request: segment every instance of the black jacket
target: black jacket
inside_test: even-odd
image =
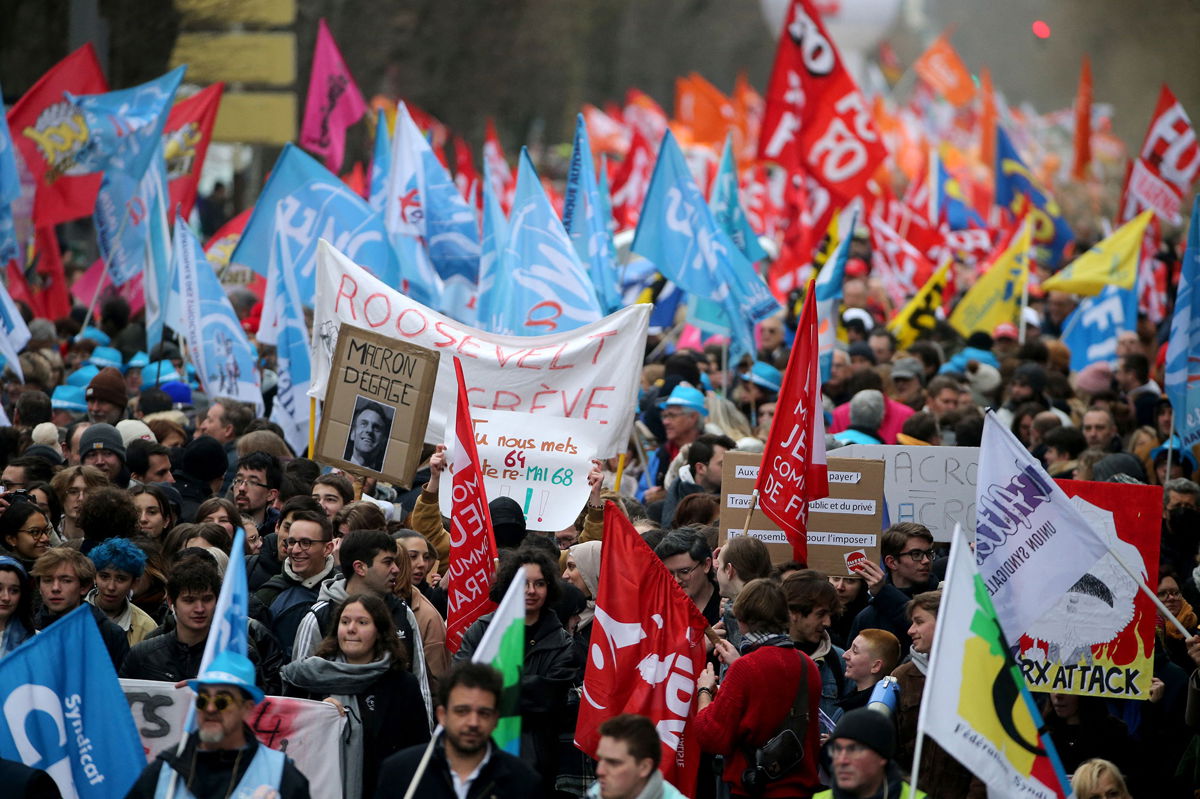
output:
[[[231,783],[235,785],[247,769],[260,744],[249,727],[244,727],[247,746],[240,754],[234,750],[196,751],[196,737],[191,735],[181,756],[176,757],[176,747],[172,746],[160,753],[157,759],[147,766],[126,795],[124,799],[154,799],[160,772],[165,762],[180,773],[179,787],[187,786],[191,794],[198,799],[223,799],[228,793]],[[279,787],[279,799],[310,799],[308,780],[288,758],[285,764]],[[193,756],[195,767],[193,773]]]
[[[179,491],[181,498],[181,522],[193,522],[200,504],[213,496],[210,483],[200,480],[181,470],[175,470],[174,474],[175,480],[174,486]]]
[[[130,649],[126,632],[118,625],[106,616],[101,609],[90,603],[85,602],[97,624],[98,628],[115,670],[120,671],[122,664]],[[46,606],[41,606],[34,616],[34,625],[37,630],[43,630],[61,617],[50,613]]]
[[[277,557],[278,533],[272,533],[263,538],[263,544],[260,553],[246,557],[246,571],[249,590],[252,594],[257,591],[273,577],[282,573],[282,561]]]
[[[190,646],[180,642],[176,634],[174,616],[169,614],[163,624],[130,650],[119,673],[120,677],[173,682],[194,677],[198,674],[205,644],[204,640]],[[249,658],[255,666],[257,685],[269,695],[279,695],[283,689],[279,673],[285,660],[284,655],[273,635],[263,624],[251,619],[248,628]]]
[[[327,579],[336,575],[337,569],[335,564],[321,575],[319,580],[311,588],[307,588],[285,570],[270,579],[252,595],[269,609],[271,617],[270,629],[285,652],[290,657],[300,623],[319,598],[319,591],[322,583]]]
[[[5,796],[15,799],[61,799],[61,793],[52,778],[45,771],[32,768],[16,761],[0,758],[0,784],[5,786]]]
[[[542,789],[540,776],[520,759],[492,746],[490,757],[468,790],[468,799],[542,799],[548,795]],[[381,766],[378,785],[375,794],[376,799],[401,799],[415,774],[426,747],[416,746],[404,750],[386,759]],[[423,799],[457,799],[449,764],[445,756],[444,741],[440,740],[434,744],[432,756],[415,795]]]

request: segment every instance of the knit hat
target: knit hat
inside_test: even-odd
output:
[[[859,341],[852,343],[849,347],[848,352],[851,358],[857,356],[867,359],[873,365],[877,365],[877,360],[873,351],[867,342]]]
[[[47,445],[40,444],[36,444],[29,447],[24,451],[23,456],[28,457],[39,457],[48,462],[53,466],[61,466],[65,461],[61,453]]]
[[[1092,471],[1092,480],[1096,482],[1117,482],[1113,479],[1118,475],[1124,474],[1142,483],[1146,483],[1146,474],[1140,459],[1128,453],[1121,452],[1107,455],[1095,464]]]
[[[134,419],[127,419],[119,422],[116,427],[119,432],[126,447],[134,440],[143,440],[156,443],[157,439],[152,431],[143,421]]]
[[[829,738],[829,743],[839,739],[845,739],[863,744],[885,759],[891,760],[895,756],[896,738],[894,723],[891,718],[880,711],[865,707],[849,711],[840,718]]]
[[[124,410],[127,400],[126,384],[118,368],[106,366],[89,382],[85,394],[87,401],[96,400],[110,403]]]
[[[526,533],[526,521],[520,505],[509,496],[499,496],[488,504],[496,543],[498,548],[514,548],[519,546]]]
[[[850,422],[852,426],[873,430],[877,430],[882,422],[885,409],[884,397],[880,391],[873,389],[865,389],[856,393],[851,399],[849,412]]]
[[[1001,383],[1001,375],[998,369],[988,364],[976,361],[972,371],[969,361],[966,374],[973,401],[977,405],[984,407],[991,405],[995,402],[994,393]]]
[[[192,477],[202,481],[211,481],[225,474],[228,468],[228,458],[222,445],[210,436],[201,436],[188,443],[184,448],[181,462],[182,470]]]
[[[31,439],[34,445],[39,445],[49,447],[61,456],[61,448],[59,442],[59,434],[57,426],[50,422],[43,422],[34,427],[31,434]]]
[[[88,451],[106,449],[117,454],[124,463],[126,455],[125,445],[120,433],[115,427],[109,424],[92,424],[84,430],[80,440],[80,453],[81,459]]]
[[[1027,362],[1017,367],[1012,376],[1012,382],[1019,382],[1030,387],[1036,395],[1043,393],[1046,383],[1046,376],[1044,368],[1037,363]]]
[[[1075,384],[1077,390],[1089,395],[1093,395],[1111,389],[1113,384],[1113,373],[1110,364],[1103,362],[1096,362],[1085,367],[1077,373]]]

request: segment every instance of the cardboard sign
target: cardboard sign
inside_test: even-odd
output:
[[[576,419],[532,416],[528,414],[471,407],[471,411],[486,496],[489,501],[501,496],[511,497],[521,505],[529,530],[555,532],[572,525],[586,503],[590,492],[587,477],[600,440],[606,435],[595,425]],[[449,518],[451,510],[452,480],[441,480],[439,503],[443,515]]]
[[[1139,591],[1136,584],[1111,555],[1104,556],[1020,638],[1018,661],[1030,690],[1129,699],[1148,699],[1153,672],[1156,610],[1149,598]],[[1147,585],[1157,587],[1162,499],[1162,488],[1154,486],[1061,480],[1057,481],[1095,529],[1132,570],[1144,574]]]
[[[341,325],[323,406],[315,460],[360,475],[377,478],[408,488],[419,464],[440,357],[437,352],[348,325]]]
[[[975,534],[975,501],[979,448],[971,447],[878,445],[856,444],[831,450],[830,454],[838,457],[879,459],[885,462],[884,494],[890,523],[915,522],[927,526],[937,542],[950,542],[956,522],[960,523],[971,540]]]
[[[828,459],[830,496],[810,504],[807,541],[810,567],[831,575],[855,576],[854,568],[863,558],[879,564],[883,509],[884,464],[881,460],[832,458]],[[722,495],[719,539],[721,543],[743,533],[762,454],[731,451],[726,453],[722,474]],[[792,550],[783,531],[757,507],[752,515],[748,533],[766,543],[774,564],[792,560]]]

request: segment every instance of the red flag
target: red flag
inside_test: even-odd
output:
[[[34,296],[35,314],[39,317],[54,320],[68,315],[71,309],[71,301],[69,296],[60,247],[53,227],[40,226],[36,229],[35,240],[35,257],[33,267],[38,287]]]
[[[69,55],[49,70],[8,112],[7,119],[14,143],[37,185],[33,218],[38,227],[50,226],[88,215],[92,212],[102,177],[101,173],[79,174],[73,160],[88,142],[88,130],[82,114],[64,99],[65,90],[77,95],[105,93],[108,89],[92,46],[89,42]]]
[[[598,728],[605,720],[623,713],[639,713],[654,722],[662,745],[661,774],[685,795],[693,796],[700,752],[690,731],[696,677],[705,667],[704,631],[708,622],[625,517],[611,501],[606,503],[599,583],[575,738],[576,747],[594,758],[600,738]]]
[[[178,207],[181,216],[188,217],[195,203],[199,178],[206,155],[224,87],[224,83],[216,83],[190,97],[175,104],[170,112],[163,132],[164,148],[170,199],[169,212],[173,214]]]
[[[496,608],[488,595],[493,576],[497,552],[475,440],[468,398],[460,360],[456,356],[455,363],[458,387],[454,447],[450,468],[453,478],[450,533],[451,543],[447,576],[448,610],[446,645],[451,652],[457,651],[464,633],[476,619]]]
[[[1085,54],[1082,64],[1074,113],[1075,121],[1074,140],[1074,158],[1072,168],[1072,179],[1083,181],[1086,177],[1087,169],[1091,160],[1091,119],[1093,95],[1093,84],[1090,60]]]
[[[7,262],[6,273],[6,285],[10,295],[14,301],[22,302],[34,312],[35,316],[40,315],[36,312],[39,304],[35,302],[24,273],[15,260],[11,259]]]
[[[914,245],[877,216],[873,218],[869,228],[872,245],[872,267],[874,275],[880,279],[892,302],[897,307],[902,307],[924,284],[935,270],[935,265]]]
[[[493,120],[489,117],[486,121],[485,141],[483,151],[483,158],[489,179],[491,183],[491,188],[506,215],[510,212],[515,189],[515,177],[505,157]]]
[[[479,174],[475,167],[470,149],[464,139],[458,135],[454,135],[453,139],[455,159],[455,172],[454,179],[456,186],[468,204],[474,207],[481,208],[482,198]]]
[[[815,292],[811,284],[806,295],[794,342],[785,373],[755,486],[759,506],[768,517],[783,529],[793,548],[793,559],[807,564],[807,528],[809,501],[829,496],[823,414],[821,405]]]
[[[782,302],[810,276],[814,258],[814,253],[828,229],[835,210],[829,191],[808,173],[798,172],[790,174],[784,191],[785,217],[790,220],[784,232],[780,255],[769,265],[767,280],[774,296]]]
[[[1175,224],[1181,222],[1179,213],[1184,197],[1189,195],[1200,167],[1200,147],[1197,143],[1195,131],[1185,110],[1166,85],[1161,88],[1159,101],[1139,154],[1133,161],[1131,172],[1127,175],[1118,212],[1117,224],[1128,222],[1144,210],[1151,209],[1164,221]]]
[[[886,150],[874,127],[869,106],[840,59],[839,55],[810,0],[793,0],[782,32],[768,89],[758,151],[760,159],[776,162],[790,172],[804,168],[845,202],[859,195],[886,155]]]
[[[613,214],[618,230],[635,229],[655,165],[655,152],[639,128],[634,127],[630,148],[625,158],[617,167],[613,175],[611,193]]]
[[[299,144],[313,154],[322,156],[327,167],[336,174],[341,168],[344,154],[346,129],[358,121],[366,113],[367,105],[349,70],[325,21],[322,17],[319,22]]]
[[[626,125],[639,132],[646,141],[657,144],[665,134],[669,124],[667,116],[661,107],[648,95],[636,88],[629,88],[626,94],[626,104],[623,111],[623,118]]]

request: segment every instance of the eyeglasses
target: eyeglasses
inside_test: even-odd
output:
[[[698,411],[664,411],[660,413],[660,418],[665,419],[672,419],[679,418],[690,415]]]
[[[672,575],[678,579],[684,579],[702,565],[698,563],[689,567],[671,570],[668,570]]]
[[[49,538],[51,534],[51,527],[43,527],[41,528],[20,529],[19,532],[29,535],[32,539]]]
[[[858,755],[868,750],[868,747],[860,743],[849,743],[845,744],[837,743],[830,744],[830,752],[833,756],[846,755],[853,756]]]
[[[1165,589],[1157,592],[1158,599],[1164,599],[1181,597],[1182,595],[1180,591],[1175,589]]]
[[[202,712],[207,712],[210,707],[219,713],[224,711],[235,703],[235,699],[227,693],[219,693],[214,696],[201,693],[197,695],[195,704],[197,709]]]
[[[237,487],[242,486],[258,488],[265,488],[269,487],[265,484],[249,478],[238,477],[233,480],[232,486]]]
[[[913,563],[920,563],[926,561],[932,561],[933,557],[933,551],[929,549],[912,549],[899,554],[899,558],[909,557]]]
[[[326,539],[316,540],[304,538],[301,539],[289,538],[284,540],[284,545],[287,550],[297,546],[303,549],[307,549],[317,545],[326,543]]]
[[[11,491],[20,490],[25,488],[25,482],[9,481],[5,481],[0,481],[0,486],[3,486],[4,491]]]

